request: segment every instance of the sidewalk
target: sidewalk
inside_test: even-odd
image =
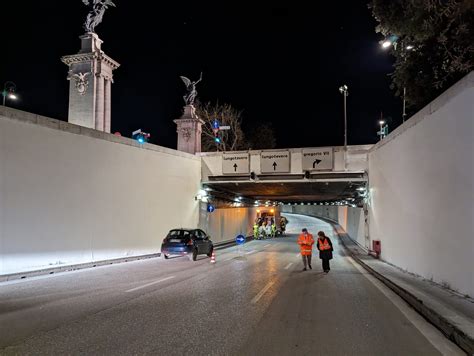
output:
[[[346,232],[339,233],[340,240],[353,258],[367,270],[391,289],[440,330],[451,340],[470,355],[474,355],[474,300],[463,296],[432,282],[404,271],[369,255],[352,240]],[[332,223],[337,231],[344,231],[339,225]]]

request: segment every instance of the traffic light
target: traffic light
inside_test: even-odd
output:
[[[142,144],[147,143],[151,135],[148,133],[142,132],[140,128],[132,133],[132,138],[138,141],[138,143]]]

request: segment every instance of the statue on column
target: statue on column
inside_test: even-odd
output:
[[[84,24],[84,29],[88,32],[95,33],[95,27],[102,22],[103,16],[108,7],[111,6],[115,7],[115,4],[110,0],[82,0],[84,4],[88,6],[92,6],[92,8],[88,15],[86,20]]]
[[[194,103],[195,99],[197,95],[196,84],[198,84],[202,79],[202,71],[199,80],[193,82],[189,79],[187,77],[181,76],[180,77],[183,81],[186,87],[187,91],[186,95],[182,96],[187,106],[192,106]]]

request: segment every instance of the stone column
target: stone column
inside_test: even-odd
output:
[[[111,80],[107,78],[105,80],[105,95],[104,102],[105,100],[104,107],[104,131],[110,133],[111,131]]]
[[[96,99],[95,122],[95,129],[101,131],[105,131],[104,128],[104,106],[105,100],[104,81],[104,77],[103,77],[99,74],[96,79],[97,86],[96,87],[96,96],[95,94]]]
[[[80,37],[81,41],[81,49],[78,54],[65,56],[60,59],[69,67],[68,81],[70,79],[70,85],[68,122],[102,131],[110,132],[111,110],[110,112],[111,102],[111,86],[113,70],[119,67],[118,63],[106,55],[101,49],[102,40],[94,33],[87,33]]]
[[[201,151],[201,143],[202,125],[205,122],[199,118],[195,112],[195,108],[191,105],[184,106],[184,113],[180,119],[173,120],[177,126],[178,139],[177,146],[177,150],[194,154]]]

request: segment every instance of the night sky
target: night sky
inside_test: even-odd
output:
[[[203,80],[198,87],[200,101],[226,102],[243,111],[244,129],[259,121],[271,121],[276,129],[277,147],[291,147],[343,145],[343,98],[338,89],[343,83],[349,86],[348,109],[348,144],[375,143],[380,111],[393,118],[391,129],[401,123],[401,100],[393,96],[388,75],[392,70],[392,57],[381,49],[378,42],[381,38],[374,32],[375,24],[365,1],[319,1],[309,5],[298,6],[291,2],[274,1],[269,5],[244,5],[240,2],[222,1],[218,4],[178,1],[147,2],[115,0],[117,7],[108,10],[96,31],[104,42],[102,50],[122,65],[114,73],[112,92],[112,132],[118,131],[127,137],[137,128],[151,133],[151,143],[176,148],[176,128],[173,120],[180,116],[185,88],[179,77],[183,75],[196,80],[203,71]],[[89,9],[80,0],[33,1],[11,1],[2,3],[2,40],[0,62],[0,85],[8,80],[15,81],[20,99],[13,107],[67,121],[68,95],[67,66],[60,61],[60,56],[78,53],[80,46],[79,36],[84,33],[82,26]]]

